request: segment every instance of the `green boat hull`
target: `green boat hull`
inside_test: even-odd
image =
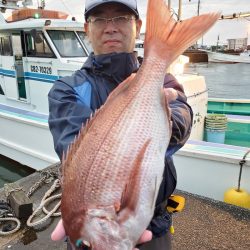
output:
[[[218,114],[224,114],[228,116],[228,120],[227,129],[225,133],[225,144],[246,147],[250,147],[250,100],[240,100],[218,99],[208,99],[208,109],[207,111],[210,115],[211,113]],[[206,132],[204,138],[206,141]]]
[[[225,102],[213,101],[209,100],[208,103],[208,113],[226,114],[239,115],[243,115],[250,116],[250,101],[248,102]]]

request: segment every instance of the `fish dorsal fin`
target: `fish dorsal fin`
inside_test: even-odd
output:
[[[95,111],[94,115],[92,114],[91,114],[89,119],[87,120],[85,124],[83,123],[81,128],[79,131],[77,137],[76,135],[73,141],[69,146],[66,152],[67,153],[63,153],[62,161],[62,165],[65,166],[65,165],[69,165],[72,160],[73,155],[77,150],[79,147],[81,142],[91,127],[94,121],[102,109],[104,105],[99,108],[99,109]],[[63,166],[63,175],[64,173],[65,168]]]
[[[135,159],[133,163],[132,170],[130,174],[124,189],[121,200],[121,207],[120,205],[121,212],[120,221],[125,221],[127,217],[132,212],[130,211],[135,212],[136,210],[137,205],[140,193],[139,191],[140,189],[141,178],[142,174],[141,175],[142,167],[142,163],[147,149],[151,140],[152,139],[148,139],[144,144],[139,153]]]

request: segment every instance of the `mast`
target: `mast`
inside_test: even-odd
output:
[[[197,14],[198,17],[200,14],[200,0],[198,0]]]
[[[17,3],[21,1],[19,0],[2,0],[0,3],[0,11],[3,13],[5,13],[6,9],[14,9],[12,10],[23,8],[21,7],[19,7]],[[33,0],[23,0],[22,3],[23,7],[29,6],[29,5],[33,5]]]
[[[178,15],[178,20],[181,20],[182,12],[182,0],[179,0],[179,4]]]
[[[171,7],[171,0],[168,0],[168,8],[170,11]]]

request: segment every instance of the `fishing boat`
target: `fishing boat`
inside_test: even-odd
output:
[[[250,63],[250,52],[246,50],[238,55],[227,54],[225,53],[215,52],[209,51],[207,50],[208,57],[208,61],[211,62],[231,63]]]
[[[234,99],[212,98],[208,98],[208,113],[221,114],[226,114],[228,121],[228,128],[226,132],[225,139],[225,144],[241,146],[250,147],[250,99]]]
[[[226,114],[246,116],[250,116],[250,100],[248,99],[233,99],[215,98],[208,98],[208,113]]]
[[[236,186],[239,176],[240,164],[245,155],[244,167],[243,174],[241,178],[241,185],[250,195],[250,185],[249,181],[250,173],[250,116],[242,115],[233,115],[228,112],[228,127],[225,134],[225,139],[224,143],[210,142],[205,140],[205,132],[204,125],[206,116],[211,110],[211,104],[216,99],[208,99],[208,92],[204,76],[195,75],[191,76],[180,75],[176,77],[183,86],[186,94],[188,98],[188,102],[192,108],[194,113],[193,126],[190,138],[184,146],[174,155],[174,159],[178,177],[177,188],[181,190],[211,198],[216,200],[223,201],[225,191],[231,187]],[[220,101],[227,103],[225,99]],[[247,102],[242,102],[242,104],[247,104]],[[209,104],[209,109],[206,108]],[[188,79],[184,80],[186,76]]]
[[[72,74],[76,70],[80,68],[86,59],[88,54],[87,47],[85,43],[85,34],[83,30],[83,23],[71,20],[67,20],[67,14],[60,12],[41,9],[32,9],[22,8],[11,13],[13,15],[6,21],[0,13],[0,123],[0,153],[21,163],[39,169],[58,161],[58,158],[54,151],[52,138],[48,126],[48,106],[47,95],[54,81],[64,76]]]
[[[53,11],[46,11],[42,9],[21,9],[14,13],[8,22],[0,15],[0,148],[1,154],[37,170],[43,169],[59,161],[53,146],[53,142],[48,125],[48,106],[47,95],[54,81],[64,76],[70,75],[76,70],[80,68],[86,59],[89,52],[88,45],[83,28],[83,23],[66,19],[66,14]],[[174,155],[178,176],[178,188],[193,193],[220,200],[225,189],[231,186],[237,178],[238,165],[248,148],[205,142],[203,141],[204,133],[204,121],[207,113],[208,93],[204,77],[196,74],[182,74],[183,64],[187,62],[186,58],[182,56],[173,63],[168,71],[176,76],[178,80],[183,86],[188,99],[188,103],[192,106],[194,114],[194,121],[190,139],[183,148]],[[250,193],[249,181],[250,171],[250,158],[246,157],[246,171],[243,177],[242,182]]]

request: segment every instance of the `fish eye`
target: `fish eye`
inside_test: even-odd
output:
[[[81,249],[82,250],[89,250],[90,248],[90,243],[84,240],[80,239],[78,239],[75,244],[77,248]]]

